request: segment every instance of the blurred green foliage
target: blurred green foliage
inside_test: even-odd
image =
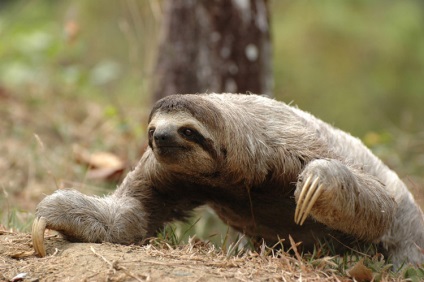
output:
[[[378,131],[389,126],[401,127],[410,132],[422,131],[424,127],[424,82],[424,6],[421,1],[387,1],[383,0],[367,1],[302,1],[285,0],[271,2],[271,19],[274,48],[275,96],[279,99],[296,104],[331,123],[361,137],[369,131]],[[10,1],[3,4],[0,14],[0,82],[2,87],[17,89],[16,93],[32,96],[36,100],[53,92],[57,95],[86,95],[93,99],[105,96],[141,102],[149,101],[149,94],[156,43],[160,22],[157,11],[161,1],[126,1],[112,2],[105,6],[102,1],[39,1]]]
[[[135,100],[140,103],[146,101],[148,85],[154,50],[151,46],[155,40],[145,39],[156,33],[157,26],[145,4],[134,4],[134,1],[111,2],[105,5],[100,1],[39,1],[15,1],[3,7],[0,13],[0,82],[2,87],[13,91],[14,95],[30,96],[37,100],[54,95],[74,96],[83,95],[92,100]]]
[[[272,22],[272,34],[274,45],[275,94],[278,99],[296,104],[329,122],[356,135],[362,136],[371,130],[378,131],[389,126],[401,127],[410,132],[422,131],[424,127],[424,82],[424,6],[421,1],[352,0],[348,1],[301,1],[285,0],[271,2]],[[53,92],[57,95],[86,95],[94,99],[104,96],[141,102],[148,101],[159,21],[157,11],[160,1],[126,1],[112,2],[105,6],[102,1],[11,1],[0,10],[0,82],[3,87],[18,89],[16,93],[33,96],[35,100]]]
[[[273,15],[272,19],[275,59],[274,63],[276,91],[276,96],[287,101],[292,100],[302,108],[343,129],[361,137],[368,131],[379,131],[383,128],[395,126],[411,132],[423,131],[424,127],[424,8],[423,1],[384,1],[380,0],[368,1],[286,1],[273,1]]]
[[[359,137],[387,164],[398,172],[401,177],[424,176],[424,2],[417,0],[397,1],[367,0],[329,1],[284,0],[272,2],[272,28],[274,55],[275,94],[278,99],[290,102],[332,124]],[[415,178],[407,180],[407,185],[413,189],[418,200],[423,204],[422,179]]]

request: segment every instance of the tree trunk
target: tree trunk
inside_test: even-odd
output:
[[[271,49],[267,0],[166,0],[165,5],[165,14],[163,30],[155,72],[154,100],[157,100],[168,95],[178,93],[202,93],[221,92],[244,93],[248,92],[271,95],[273,84],[271,65]]]

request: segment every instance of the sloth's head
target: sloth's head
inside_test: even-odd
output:
[[[153,152],[156,159],[167,169],[174,172],[189,174],[206,177],[219,173],[220,165],[225,157],[225,148],[222,148],[216,141],[219,135],[220,111],[209,102],[200,96],[188,95],[171,95],[157,102],[150,115],[148,129],[149,145]]]

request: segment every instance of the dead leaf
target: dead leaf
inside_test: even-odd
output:
[[[112,179],[119,178],[122,174],[125,168],[125,162],[115,155],[109,152],[98,152],[92,153],[85,149],[75,144],[73,148],[75,158],[77,162],[85,165],[89,167],[89,171],[87,177],[91,179]]]
[[[3,229],[0,229],[0,235],[11,234],[13,234],[13,232],[9,231]],[[0,227],[1,228],[1,225]]]
[[[357,281],[371,281],[373,278],[373,273],[371,269],[367,267],[363,264],[364,259],[362,259],[359,261],[352,267],[348,270],[347,269],[347,274],[351,277],[355,279]]]
[[[80,32],[80,26],[77,21],[73,20],[74,19],[70,19],[65,23],[64,28],[64,29],[66,37],[68,43],[72,43],[75,42],[75,41],[78,36]]]
[[[2,86],[0,86],[0,101],[1,99],[8,100],[6,99],[11,99],[12,97],[11,93],[5,88]]]
[[[32,256],[34,255],[34,251],[19,251],[21,252],[7,253],[6,254],[7,256],[13,259],[21,259]]]
[[[77,145],[74,145],[73,149],[75,157],[77,161],[90,167],[97,168],[119,168],[123,166],[124,162],[120,158],[113,154],[108,152],[99,152],[91,153],[87,150]]]
[[[114,168],[106,168],[92,169],[87,173],[87,177],[90,179],[115,179],[119,178],[122,174],[124,170],[124,167],[118,169]]]

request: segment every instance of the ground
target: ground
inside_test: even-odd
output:
[[[41,258],[36,257],[32,248],[32,242],[29,234],[0,231],[0,281],[19,281],[16,277],[20,274],[25,276],[24,281],[187,281],[286,281],[298,280],[341,281],[349,279],[340,277],[328,270],[321,271],[319,266],[313,271],[311,266],[305,265],[292,256],[284,256],[260,255],[254,252],[249,252],[241,256],[227,256],[210,245],[194,240],[182,247],[173,247],[165,244],[161,246],[154,244],[150,244],[142,246],[125,246],[107,243],[100,244],[86,243],[70,243],[55,235],[47,236],[46,243],[48,256]]]

